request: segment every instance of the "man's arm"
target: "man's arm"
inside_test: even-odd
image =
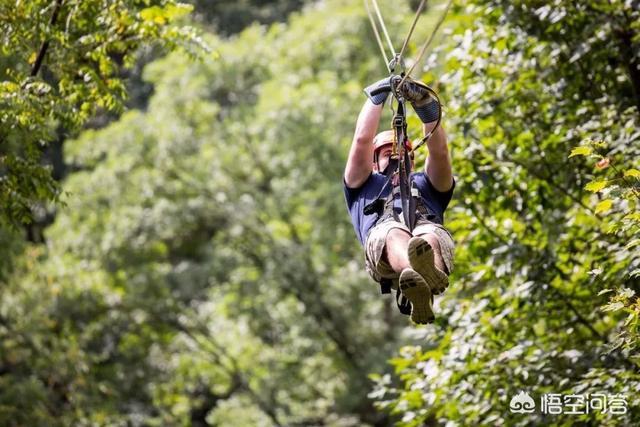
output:
[[[368,98],[361,110],[357,120],[356,127],[344,173],[344,177],[347,187],[352,188],[358,188],[362,186],[372,172],[373,156],[374,152],[373,141],[378,127],[384,104],[376,105]]]
[[[436,190],[443,192],[449,191],[453,185],[453,180],[451,162],[447,142],[447,138],[444,129],[439,125],[427,143],[429,155],[425,164],[425,172]],[[438,121],[441,107],[433,91],[424,83],[407,78],[406,82],[400,89],[406,99],[411,102],[415,112],[423,123],[423,134],[426,135],[432,130]]]
[[[429,153],[425,165],[425,172],[429,178],[435,189],[441,192],[445,192],[450,190],[453,184],[453,180],[451,160],[448,147],[446,133],[440,124],[427,143]],[[432,129],[435,122],[423,124],[423,131],[425,135]]]

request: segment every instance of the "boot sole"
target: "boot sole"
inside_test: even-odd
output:
[[[412,237],[408,244],[408,256],[411,267],[422,276],[427,283],[433,295],[441,294],[448,287],[449,281],[448,276],[442,271],[435,266],[434,255],[433,249],[426,239],[420,237]]]
[[[408,268],[402,271],[399,280],[399,286],[402,293],[411,303],[411,312],[410,317],[413,322],[419,324],[424,324],[431,323],[436,319],[432,307],[432,295],[428,285],[421,275],[412,269]]]

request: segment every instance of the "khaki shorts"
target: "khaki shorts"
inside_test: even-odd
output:
[[[414,229],[412,234],[407,226],[400,222],[390,219],[374,226],[369,232],[366,239],[364,247],[365,253],[365,269],[376,282],[380,282],[381,278],[391,279],[393,283],[392,287],[396,290],[398,283],[399,273],[394,272],[390,265],[382,258],[388,233],[395,228],[403,230],[409,234],[415,236],[427,234],[435,234],[439,242],[441,254],[445,265],[450,273],[453,271],[453,261],[455,244],[450,233],[441,224],[429,222],[421,222]]]

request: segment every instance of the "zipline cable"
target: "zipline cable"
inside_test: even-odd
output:
[[[418,8],[414,19],[411,27],[405,39],[400,52],[398,56],[398,62],[402,62],[402,58],[416,25],[420,15],[426,2],[426,0],[422,0]]]
[[[390,65],[390,60],[387,58],[385,49],[373,17],[369,4],[369,0],[364,0],[365,5],[371,25],[376,39],[379,47],[381,51],[386,66],[389,72],[391,72]]]
[[[399,88],[409,76],[424,54],[427,48],[431,43],[440,27],[444,21],[447,15],[453,0],[449,0],[447,4],[445,9],[441,15],[435,27],[430,36],[422,47],[415,61],[405,75],[398,86]]]
[[[396,53],[392,43],[389,36],[385,25],[379,8],[377,2],[377,0],[371,0],[373,5],[380,24],[380,26],[385,36],[387,42],[393,57]]]

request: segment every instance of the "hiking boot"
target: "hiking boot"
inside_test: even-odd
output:
[[[419,324],[425,324],[433,322],[435,318],[432,307],[432,295],[428,285],[421,275],[411,268],[406,268],[401,273],[399,279],[399,287],[402,293],[411,303],[411,312],[410,317],[413,322]]]
[[[419,237],[413,237],[409,240],[408,247],[408,256],[411,267],[422,276],[428,285],[433,295],[441,294],[448,286],[449,281],[448,277],[445,273],[435,266],[433,249],[426,239]]]

